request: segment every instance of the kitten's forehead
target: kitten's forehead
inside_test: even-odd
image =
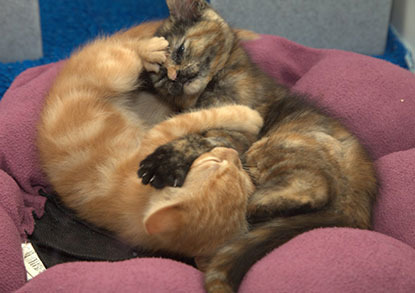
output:
[[[172,17],[178,20],[193,20],[199,18],[205,9],[210,8],[207,2],[203,0],[166,0],[167,5],[169,9],[171,17]]]
[[[202,19],[200,21],[192,25],[190,25],[179,23],[173,26],[169,29],[163,30],[160,35],[164,37],[169,41],[171,50],[177,49],[180,45],[184,44],[187,50],[191,50],[193,57],[199,57],[207,51],[212,51],[213,47],[217,49],[222,47],[228,37],[231,39],[228,32],[224,31],[220,22]]]
[[[157,34],[169,39],[185,35],[200,35],[200,32],[209,32],[211,33],[218,32],[223,29],[229,29],[227,23],[212,9],[207,5],[200,13],[195,15],[184,17],[177,18],[171,11],[171,14],[167,21],[160,27]],[[184,8],[185,4],[181,4]],[[185,0],[180,2],[186,2]]]

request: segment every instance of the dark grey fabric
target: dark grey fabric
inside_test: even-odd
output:
[[[29,236],[29,240],[32,244],[46,268],[61,263],[77,261],[119,261],[129,259],[136,257],[165,257],[175,259],[193,265],[193,261],[189,258],[185,258],[164,253],[158,253],[138,248],[133,248],[127,245],[116,238],[109,232],[98,228],[76,217],[73,211],[69,210],[60,203],[56,195],[47,194],[41,190],[40,195],[47,197],[44,214],[40,219],[34,215],[35,221],[35,228],[33,234]]]

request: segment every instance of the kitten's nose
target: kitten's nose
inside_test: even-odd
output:
[[[167,75],[170,80],[174,81],[176,80],[178,76],[178,72],[174,66],[170,66],[172,67],[168,67],[167,71]]]

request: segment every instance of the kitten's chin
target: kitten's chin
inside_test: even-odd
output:
[[[203,79],[204,78],[200,78],[188,82],[184,84],[183,89],[184,94],[190,96],[197,95],[202,92],[205,88],[207,86],[208,82],[207,78]]]

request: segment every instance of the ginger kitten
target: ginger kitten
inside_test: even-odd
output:
[[[38,126],[37,144],[41,165],[53,188],[66,206],[72,209],[84,220],[113,232],[130,245],[139,246],[151,250],[163,250],[191,257],[209,255],[228,239],[248,228],[245,216],[248,197],[255,189],[248,175],[242,168],[237,152],[228,148],[215,148],[198,158],[192,165],[187,181],[180,189],[171,187],[159,190],[141,183],[137,176],[139,163],[159,146],[185,135],[220,128],[244,132],[246,138],[255,138],[264,122],[257,112],[245,106],[231,105],[182,114],[166,119],[174,113],[169,105],[159,101],[151,92],[146,92],[140,75],[145,71],[158,72],[160,63],[165,62],[168,43],[163,37],[151,37],[159,23],[143,25],[110,37],[99,38],[76,52],[69,58],[51,88],[45,102]],[[231,209],[233,217],[228,217]]]

